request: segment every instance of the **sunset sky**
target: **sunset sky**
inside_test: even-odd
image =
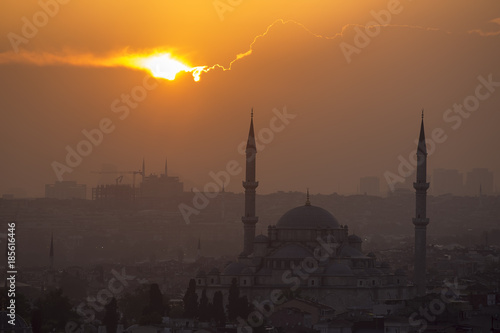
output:
[[[58,180],[54,166],[66,166],[59,179],[85,182],[89,188],[97,184],[100,175],[90,173],[112,163],[119,170],[139,170],[145,157],[147,173],[161,173],[167,156],[170,175],[181,177],[187,192],[193,187],[201,189],[211,180],[210,173],[219,173],[233,160],[245,166],[240,147],[247,134],[252,106],[256,132],[261,145],[257,158],[258,193],[309,190],[313,193],[355,193],[360,176],[379,176],[384,185],[388,174],[397,175],[401,159],[409,160],[419,132],[421,108],[425,109],[426,138],[434,140],[428,167],[457,169],[463,172],[482,166],[495,172],[496,188],[500,187],[500,1],[431,0],[373,1],[302,0],[140,1],[118,0],[87,1],[65,0],[15,1],[0,1],[0,113],[1,171],[0,193],[43,197],[44,185]],[[87,155],[69,166],[67,162],[68,147],[77,151],[79,146]],[[85,152],[85,134],[97,129],[103,135]],[[226,190],[241,192],[244,173],[232,177]],[[169,75],[176,71],[175,79],[151,78],[152,73]]]

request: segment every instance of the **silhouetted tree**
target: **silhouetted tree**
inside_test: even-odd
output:
[[[74,311],[72,311],[72,307],[67,298],[63,294],[61,289],[56,289],[50,291],[35,301],[35,307],[42,311],[42,332],[57,331],[64,331],[67,322],[78,319],[78,317]]]
[[[42,333],[42,326],[43,322],[42,311],[40,308],[36,308],[32,310],[31,319],[32,332],[35,333]]]
[[[163,297],[158,285],[155,283],[150,285],[149,296],[149,304],[144,308],[143,315],[141,319],[141,323],[146,325],[155,324],[161,324],[162,320],[165,310],[163,303]]]
[[[188,318],[193,318],[197,317],[198,313],[198,297],[196,293],[196,283],[194,279],[189,280],[189,285],[183,299],[184,303],[184,315]]]
[[[246,318],[249,312],[249,308],[248,301],[246,296],[240,296],[240,292],[238,284],[236,278],[233,278],[229,289],[228,302],[226,307],[228,316],[228,320],[235,321],[239,317]]]
[[[226,325],[225,324],[225,314],[223,304],[223,295],[221,291],[217,291],[214,295],[212,305],[212,314],[213,318],[217,324],[217,325],[222,326]]]
[[[243,296],[239,298],[238,305],[238,316],[242,318],[247,318],[250,312],[251,308],[248,302],[247,296]]]
[[[233,278],[230,285],[228,299],[228,303],[226,306],[228,316],[228,320],[233,321],[238,317],[239,313],[239,304],[240,302],[239,289],[236,278]]]
[[[118,305],[122,313],[124,318],[128,319],[130,322],[135,323],[139,322],[143,316],[145,307],[147,307],[149,303],[149,298],[148,289],[149,289],[147,285],[142,285],[135,289],[133,293],[126,293],[123,297],[118,300]]]
[[[150,285],[150,298],[149,305],[150,311],[155,312],[157,312],[163,315],[164,310],[163,297],[158,285],[158,284],[155,283]]]
[[[113,297],[109,303],[105,306],[105,314],[103,319],[103,323],[106,327],[106,332],[109,333],[116,333],[117,331],[117,327],[120,316],[118,312],[117,302],[115,298]]]
[[[203,289],[202,294],[200,299],[199,310],[199,319],[202,321],[206,321],[210,320],[211,315],[209,307],[209,303],[208,299],[206,295],[206,289]]]

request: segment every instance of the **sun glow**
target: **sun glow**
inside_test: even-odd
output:
[[[288,20],[278,19],[268,26],[265,32],[255,37],[246,52],[239,53],[227,66],[217,64],[210,66],[192,66],[183,58],[178,56],[174,56],[172,50],[162,48],[158,49],[143,50],[139,52],[132,53],[127,49],[110,54],[101,56],[90,53],[76,53],[68,51],[61,53],[37,52],[21,51],[18,53],[12,51],[4,52],[0,52],[0,64],[11,63],[31,63],[39,66],[52,65],[65,65],[95,67],[124,67],[138,69],[149,72],[152,76],[169,80],[175,80],[178,73],[183,72],[190,73],[196,82],[200,81],[202,73],[206,73],[212,70],[223,71],[231,71],[234,63],[253,54],[253,47],[257,40],[267,35],[273,26],[277,25],[294,24],[299,26],[309,33],[316,37],[326,39],[335,39],[337,35],[333,37],[327,37],[315,34],[300,23],[292,20]]]
[[[137,67],[148,70],[154,77],[167,79],[168,80],[174,80],[177,74],[181,72],[187,72],[192,74],[194,81],[199,81],[201,73],[204,70],[205,66],[198,66],[194,67],[187,65],[184,61],[175,58],[169,53],[159,53],[148,56],[138,56],[128,60]]]

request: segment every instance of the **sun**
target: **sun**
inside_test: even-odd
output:
[[[175,58],[169,53],[159,53],[148,56],[144,56],[136,58],[135,61],[136,66],[148,70],[154,77],[167,79],[168,80],[174,80],[177,74],[181,72],[190,72],[196,82],[200,80],[200,74],[206,66],[198,66],[194,67],[187,65],[184,61]]]

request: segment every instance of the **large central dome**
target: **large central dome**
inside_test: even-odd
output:
[[[277,228],[309,229],[324,228],[339,228],[340,226],[337,220],[331,213],[324,209],[316,206],[306,205],[291,209],[281,217],[276,225]]]

